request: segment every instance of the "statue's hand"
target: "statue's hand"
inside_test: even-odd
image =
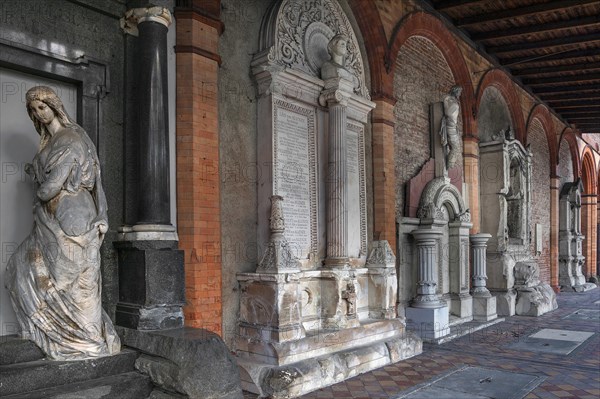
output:
[[[94,222],[94,227],[97,228],[100,234],[105,234],[108,230],[108,224],[106,220],[102,219]]]

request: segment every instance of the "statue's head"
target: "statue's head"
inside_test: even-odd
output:
[[[329,42],[327,48],[329,54],[333,59],[334,55],[343,56],[344,62],[347,52],[347,44],[349,39],[346,35],[342,34],[336,34]]]
[[[460,97],[461,94],[463,89],[462,88],[460,85],[454,85],[450,90],[450,94],[455,97],[457,98]]]
[[[26,96],[26,103],[27,111],[34,124],[35,127],[39,134],[43,136],[46,131],[46,126],[51,120],[47,121],[40,118],[39,113],[33,108],[39,108],[39,105],[42,104],[49,108],[52,112],[54,117],[58,119],[62,126],[68,126],[73,124],[73,123],[64,108],[64,106],[61,100],[51,88],[46,86],[35,86],[27,91]]]

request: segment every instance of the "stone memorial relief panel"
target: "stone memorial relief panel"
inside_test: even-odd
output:
[[[366,212],[365,179],[364,142],[364,127],[353,124],[347,124],[347,147],[348,199],[348,240],[349,256],[352,258],[358,258],[366,255],[367,248],[366,239]]]
[[[284,234],[294,255],[300,259],[307,259],[311,253],[316,251],[317,231],[316,157],[315,138],[315,109],[304,107],[282,100],[274,100],[274,147],[273,151],[274,161],[274,192],[284,198],[283,209],[286,226]]]

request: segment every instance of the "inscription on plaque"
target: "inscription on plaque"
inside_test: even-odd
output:
[[[276,107],[276,113],[275,126],[277,137],[275,156],[276,160],[276,168],[275,191],[284,198],[283,208],[286,227],[284,234],[289,243],[294,255],[301,259],[306,259],[311,251],[311,218],[309,137],[312,133],[309,127],[309,116],[280,107]]]
[[[361,213],[360,200],[360,185],[359,144],[359,133],[354,129],[349,128],[353,125],[349,125],[347,131],[347,162],[348,184],[348,244],[349,256],[354,258],[359,257],[361,246],[361,228],[360,219]]]

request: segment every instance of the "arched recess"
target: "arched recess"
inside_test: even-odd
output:
[[[349,4],[362,35],[367,54],[371,81],[371,96],[373,100],[384,98],[389,100],[393,99],[393,87],[392,89],[393,76],[386,71],[384,60],[387,42],[385,33],[378,9],[374,2],[370,1],[356,0],[350,0]]]
[[[569,127],[565,127],[561,133],[558,146],[559,150],[563,139],[567,142],[570,150],[573,167],[573,180],[575,180],[579,177],[581,177],[581,167],[580,169],[581,162],[579,154],[576,135],[573,129]],[[557,166],[561,160],[557,157]]]
[[[461,51],[452,33],[446,28],[441,20],[426,12],[418,11],[407,15],[398,23],[393,32],[385,59],[388,70],[393,70],[393,65],[403,44],[412,36],[422,36],[433,42],[443,55],[454,76],[457,85],[461,85],[463,89],[461,97],[461,112],[463,124],[463,136],[468,137],[473,135],[476,130],[473,116],[474,104],[474,98],[470,74]]]
[[[505,73],[498,69],[490,69],[482,77],[477,87],[476,98],[476,103],[475,114],[478,114],[481,102],[485,89],[491,86],[499,90],[508,106],[513,124],[513,128],[515,132],[515,137],[525,146],[525,141],[526,127],[523,116],[520,99],[515,89],[514,84]]]
[[[556,177],[558,153],[556,135],[554,131],[554,125],[548,110],[543,104],[536,104],[531,110],[527,121],[526,130],[527,134],[528,134],[534,119],[538,119],[542,126],[546,135],[549,152],[549,163],[550,177]],[[525,141],[521,141],[526,147],[527,143],[527,136],[526,136]]]
[[[581,213],[582,223],[582,231],[585,237],[583,244],[583,254],[585,257],[585,261],[582,272],[588,278],[596,272],[595,267],[597,260],[597,184],[598,180],[594,155],[592,150],[589,145],[586,145],[582,153],[581,160],[582,158],[581,169],[582,181],[584,188],[584,192],[582,196],[582,209]]]
[[[499,89],[493,85],[489,85],[482,93],[478,102],[478,110],[476,118],[478,131],[477,132],[479,143],[483,143],[496,140],[509,127],[513,138],[515,133],[513,118],[507,100]]]

